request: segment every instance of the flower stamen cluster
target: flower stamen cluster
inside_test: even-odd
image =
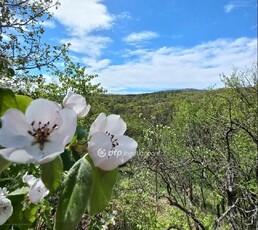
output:
[[[107,131],[106,130],[106,134],[111,137],[110,138],[112,145],[112,149],[110,150],[112,150],[117,146],[119,145],[118,140],[119,139],[113,139],[116,137],[114,135]]]
[[[42,124],[39,120],[38,124],[38,128],[36,130],[35,126],[34,128],[35,122],[34,120],[31,124],[32,128],[32,132],[31,130],[28,130],[28,133],[36,139],[32,144],[32,145],[37,144],[39,144],[40,149],[43,150],[45,142],[49,142],[48,138],[51,133],[56,129],[58,129],[58,125],[56,124],[53,125],[52,128],[49,128],[50,124],[49,120],[46,124],[45,123],[42,127],[41,124]]]

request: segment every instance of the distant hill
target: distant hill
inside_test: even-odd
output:
[[[158,124],[171,125],[172,117],[178,106],[177,105],[183,100],[191,100],[196,101],[205,94],[206,90],[188,89],[182,89],[178,90],[168,90],[150,93],[136,94],[128,94],[124,95],[114,94],[104,94],[96,96],[92,105],[92,113],[97,114],[101,112],[105,112],[107,114],[119,114],[127,122],[128,126],[128,131],[129,133],[133,132],[135,136],[135,132],[136,133],[141,136],[141,129],[138,127],[141,126],[150,127],[154,119]]]

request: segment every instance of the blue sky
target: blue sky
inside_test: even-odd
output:
[[[111,93],[133,93],[150,92],[168,89],[193,88],[204,89],[210,87],[221,87],[220,74],[230,74],[234,68],[244,69],[251,66],[257,59],[257,5],[256,0],[239,0],[235,1],[227,0],[125,0],[61,0],[61,5],[57,11],[53,10],[54,18],[51,22],[45,22],[46,30],[46,39],[54,44],[71,42],[71,55],[73,59],[87,66],[86,74],[96,74],[100,76],[93,82],[99,82]]]

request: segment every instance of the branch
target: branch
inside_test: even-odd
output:
[[[171,206],[177,207],[178,208],[190,217],[191,217],[196,224],[203,230],[205,230],[205,228],[203,224],[196,218],[193,212],[186,209],[186,208],[175,202],[169,197],[165,195],[160,195],[162,196],[159,196],[159,198],[162,197],[164,197],[168,199]]]
[[[258,144],[258,139],[254,136],[252,132],[250,131],[245,127],[238,123],[234,121],[231,122],[234,124],[245,131],[252,139],[257,146]]]
[[[220,217],[220,218],[217,219],[214,224],[212,228],[212,230],[215,230],[218,226],[219,228],[220,223],[228,214],[233,208],[235,208],[236,205],[238,201],[238,199],[237,199],[234,204],[227,209]]]

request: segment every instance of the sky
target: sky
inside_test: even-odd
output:
[[[71,56],[75,62],[79,62],[86,67],[86,74],[98,74],[97,78],[92,81],[99,83],[110,93],[120,94],[153,92],[163,90],[188,88],[205,89],[212,87],[216,88],[223,87],[221,79],[222,74],[230,75],[235,68],[243,70],[249,67],[257,61],[257,0],[129,0],[60,0],[61,6],[57,9],[52,11],[54,15],[53,19],[44,23],[47,38],[52,44],[71,43]]]

